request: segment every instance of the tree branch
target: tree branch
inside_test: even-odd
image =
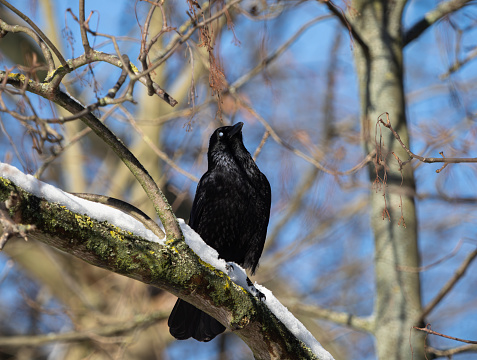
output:
[[[442,349],[437,349],[432,347],[428,347],[426,348],[427,352],[433,354],[437,357],[446,357],[452,360],[452,356],[458,354],[464,353],[477,352],[477,345],[466,345],[460,347],[441,350]]]
[[[235,93],[229,93],[239,104],[242,107],[246,110],[260,122],[265,128],[276,143],[282,146],[301,158],[313,165],[320,170],[328,174],[336,176],[342,176],[352,174],[356,172],[368,164],[372,160],[375,155],[375,151],[373,151],[366,156],[365,158],[352,168],[345,171],[338,171],[329,169],[323,166],[322,164],[312,157],[295,148],[291,145],[286,142],[280,137],[266,120],[260,115],[249,105],[244,101]]]
[[[339,6],[335,5],[332,1],[328,0],[318,0],[318,2],[323,2],[327,6],[331,13],[335,15],[341,23],[348,31],[350,35],[351,41],[356,40],[359,45],[362,49],[365,54],[369,55],[369,50],[368,46],[360,35],[357,31],[355,25],[354,27],[347,17],[344,11]]]
[[[88,54],[83,54],[76,58],[65,61],[65,63],[55,69],[53,64],[48,61],[48,54],[49,50],[45,46],[41,46],[42,42],[39,42],[50,68],[48,75],[42,84],[50,85],[48,89],[56,89],[66,75],[83,66],[96,62],[105,62],[117,67],[124,69],[128,72],[133,81],[138,81],[146,85],[148,85],[146,79],[133,63],[128,60],[127,62],[123,62],[122,56],[117,56],[113,54],[109,54],[94,50],[90,50]],[[171,106],[174,107],[178,102],[173,98],[156,83],[152,83],[155,94]],[[0,29],[8,32],[13,30],[18,31],[22,30],[17,26],[9,25],[0,19]],[[37,38],[33,32],[22,31],[30,35],[34,40],[38,42]],[[117,45],[114,37],[104,35],[112,40],[115,44],[117,49]],[[127,69],[124,65],[128,66]]]
[[[310,317],[316,318],[322,320],[332,321],[334,323],[341,325],[346,326],[355,330],[368,332],[371,333],[374,331],[374,318],[372,317],[365,318],[354,315],[349,313],[333,311],[329,309],[322,308],[318,306],[311,305],[297,304],[290,304],[289,307],[297,313],[305,316]]]
[[[120,323],[106,325],[101,327],[87,330],[53,334],[21,336],[16,336],[0,337],[0,347],[42,346],[48,344],[56,342],[78,342],[89,341],[97,337],[109,337],[127,334],[134,330],[147,328],[167,318],[169,314],[163,311],[154,312],[156,313],[136,315],[132,319],[119,322]]]
[[[425,307],[420,315],[419,320],[424,320],[426,317],[441,301],[452,289],[458,281],[462,278],[472,262],[477,256],[477,248],[467,256],[460,266],[456,271],[450,280],[446,283],[435,297],[429,304]]]
[[[80,0],[79,3],[79,17],[80,29],[83,47],[86,55],[88,58],[91,52],[91,47],[90,47],[87,35],[87,27],[85,19],[85,2],[84,0]]]
[[[315,18],[306,23],[299,29],[284,43],[280,46],[277,50],[270,54],[251,70],[242,76],[238,79],[232,84],[228,88],[229,93],[236,93],[236,91],[252,78],[259,73],[283,53],[292,45],[296,42],[296,41],[306,30],[322,20],[329,19],[332,15],[323,15]]]
[[[440,333],[434,331],[430,329],[430,325],[429,324],[424,328],[420,328],[416,326],[413,326],[414,329],[425,332],[429,334],[440,336],[445,338],[450,339],[457,341],[466,343],[471,344],[477,345],[477,341],[468,340],[454,337]]]
[[[455,63],[451,65],[448,71],[444,74],[439,77],[442,79],[446,79],[452,74],[460,69],[465,65],[472,61],[473,59],[477,58],[477,49],[475,49],[469,53],[466,57],[465,59],[461,60],[457,59]]]
[[[89,127],[109,146],[131,171],[143,188],[154,206],[156,212],[164,226],[167,238],[178,240],[182,239],[182,234],[180,228],[168,202],[162,192],[147,171],[137,159],[121,141],[95,116],[82,105],[68,95],[58,90],[33,81],[20,76],[15,77],[9,76],[6,79],[4,73],[0,71],[0,82],[6,80],[9,84],[20,88],[25,87],[27,91],[31,92],[54,102],[73,114],[82,113],[80,119]]]
[[[417,38],[432,25],[444,17],[467,5],[471,0],[448,0],[448,1],[439,3],[436,8],[426,13],[423,18],[410,28],[403,36],[403,47],[404,47]]]
[[[378,119],[378,123],[383,125],[390,130],[395,138],[410,157],[407,161],[403,161],[393,153],[401,168],[412,160],[415,159],[425,163],[444,163],[446,164],[435,172],[440,173],[446,165],[450,163],[477,163],[477,158],[452,158],[444,157],[441,151],[442,158],[425,157],[415,154],[404,144],[399,135],[393,128],[390,121],[388,112],[387,112],[380,115]],[[382,115],[386,115],[387,120],[384,122],[381,117]]]
[[[33,193],[35,186],[30,184],[31,178],[18,180],[17,174],[13,176],[9,175],[12,171],[5,163],[0,169],[0,202],[9,204],[8,211],[13,220],[24,225],[33,225],[32,230],[28,232],[29,237],[73,255],[91,264],[166,290],[176,295],[216,318],[243,339],[251,349],[256,359],[333,359],[325,350],[320,354],[315,354],[301,341],[272,313],[264,302],[259,301],[241,287],[232,282],[229,276],[200,259],[183,241],[152,242],[107,221],[99,221],[87,215],[69,209],[60,202],[41,198]],[[47,198],[51,192],[51,187],[41,183],[34,183],[42,190],[41,195]],[[11,181],[12,177],[32,190],[28,191]],[[16,200],[12,205],[10,199],[14,193]],[[274,299],[271,293],[268,301]]]

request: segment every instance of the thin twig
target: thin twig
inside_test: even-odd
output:
[[[199,23],[196,24],[189,29],[185,34],[181,35],[180,32],[186,30],[189,25],[193,24],[191,19],[178,29],[178,33],[168,44],[165,48],[163,52],[149,67],[147,71],[143,72],[136,76],[142,76],[153,71],[167,60],[174,53],[177,48],[191,37],[197,29],[203,27],[209,23],[219,18],[224,15],[228,10],[230,8],[236,5],[243,0],[234,0],[229,3],[225,5],[222,9],[213,15]],[[202,5],[202,10],[205,11],[205,5],[209,6],[207,4]]]
[[[450,339],[457,341],[466,343],[471,344],[477,344],[477,341],[467,340],[455,337],[450,336],[440,333],[434,331],[430,329],[430,324],[427,324],[425,328],[420,328],[416,326],[413,326],[414,329],[425,332],[429,334],[440,336],[445,338]]]
[[[264,145],[270,134],[269,131],[265,131],[265,132],[259,145],[255,151],[253,157],[253,159],[255,162]]]
[[[259,73],[272,62],[288,49],[306,30],[322,20],[329,19],[333,17],[332,15],[323,15],[315,18],[306,23],[299,29],[295,32],[293,36],[280,46],[277,50],[270,54],[264,59],[260,63],[247,73],[242,76],[229,86],[228,91],[233,93],[242,86],[253,77]]]
[[[383,124],[386,128],[390,129],[393,135],[399,143],[409,156],[410,157],[409,161],[403,162],[403,164],[407,164],[410,160],[415,159],[425,163],[473,163],[477,162],[477,158],[454,158],[440,157],[442,158],[423,157],[418,155],[409,150],[409,148],[404,144],[399,135],[393,128],[390,121],[389,117],[389,113],[385,112],[378,117],[378,124]],[[388,121],[384,122],[381,117],[385,114]],[[437,171],[438,172],[442,170],[442,168]]]
[[[438,357],[443,357],[443,358],[447,357],[450,360],[454,357],[452,356],[463,353],[477,352],[477,345],[469,344],[471,345],[466,345],[454,348],[446,349],[442,349],[444,350],[434,348],[430,346],[426,347],[427,352],[433,354]]]
[[[293,312],[301,315],[305,317],[330,321],[334,323],[349,327],[353,329],[361,331],[372,332],[375,326],[375,321],[374,316],[364,317],[358,316],[350,313],[335,311],[315,305],[305,305],[294,300],[292,301],[284,301],[284,304]]]
[[[79,3],[79,19],[80,29],[83,47],[85,51],[86,57],[90,56],[91,52],[91,49],[87,35],[87,28],[85,18],[85,2],[84,0],[80,0]]]
[[[2,225],[3,229],[2,233],[0,237],[0,252],[8,240],[13,237],[17,236],[22,238],[26,241],[28,241],[27,233],[36,229],[35,225],[29,224],[18,224],[13,221],[9,214],[8,210],[8,206],[3,205],[0,208],[0,224]],[[8,199],[7,203],[12,201],[12,199]]]
[[[150,73],[149,69],[145,71],[141,72],[130,62],[126,65],[123,61],[121,53],[115,37],[111,35],[100,33],[93,31],[85,24],[85,30],[95,36],[100,36],[105,37],[111,40],[114,46],[117,56],[112,58],[113,55],[107,54],[92,50],[92,56],[83,55],[87,63],[90,63],[94,61],[105,61],[118,67],[117,61],[119,60],[121,64],[121,67],[125,67],[130,78],[129,89],[129,93],[132,98],[132,90],[135,82],[139,81],[145,85],[148,86],[146,75]],[[155,94],[168,103],[170,106],[174,107],[178,102],[162,89],[158,84],[153,82],[152,83]],[[72,16],[75,21],[79,22],[79,19],[74,14],[70,8],[66,9]],[[81,55],[80,57],[76,59],[81,59]],[[64,77],[66,74],[62,74]]]
[[[457,59],[455,63],[451,65],[447,73],[444,74],[440,76],[440,79],[445,79],[465,65],[475,58],[477,57],[477,49],[474,49],[473,51],[469,53],[465,59],[461,60]]]
[[[398,266],[395,268],[399,271],[414,273],[423,272],[428,270],[449,259],[456,255],[460,248],[463,243],[463,241],[461,238],[453,250],[448,254],[430,264],[424,266],[416,267],[402,266]]]
[[[43,173],[49,165],[65,151],[70,147],[76,143],[92,131],[88,126],[82,130],[74,135],[67,144],[62,146],[61,149],[56,150],[55,152],[46,159],[43,162],[34,175],[36,178],[40,179]],[[118,105],[115,105],[102,115],[101,120],[104,122],[116,109]]]
[[[343,176],[352,174],[356,172],[368,164],[372,160],[375,155],[375,149],[370,153],[359,163],[350,169],[346,171],[339,171],[331,170],[325,167],[316,160],[308,155],[305,154],[284,141],[280,137],[266,120],[254,110],[251,106],[246,103],[235,94],[231,94],[237,102],[260,122],[270,134],[271,137],[280,145],[289,150],[296,155],[301,158],[313,165],[324,172],[331,175],[338,176]]]
[[[17,148],[16,143],[11,137],[10,135],[5,128],[4,125],[2,118],[0,116],[0,128],[1,130],[7,138],[11,145],[15,154],[16,155],[18,160],[24,169],[26,169],[28,168],[26,164],[24,162]]]
[[[477,249],[470,253],[455,272],[451,279],[443,286],[439,292],[422,311],[423,312],[419,315],[420,320],[425,319],[427,316],[441,301],[453,288],[460,279],[462,278],[472,262],[477,256]]]
[[[147,58],[148,52],[146,49],[146,44],[149,27],[152,17],[156,8],[153,4],[150,8],[144,24],[144,27],[140,30],[142,31],[141,44],[139,59],[142,65],[144,72],[148,67],[147,62]],[[148,89],[148,95],[151,96],[154,94],[153,82],[149,73],[145,76],[147,91]],[[157,4],[160,0],[156,0]],[[164,23],[163,26],[164,28]]]
[[[104,337],[111,337],[130,332],[135,330],[147,328],[167,318],[168,314],[163,311],[158,311],[147,315],[135,315],[132,319],[119,322],[115,324],[111,324],[96,328],[82,331],[75,331],[63,333],[20,336],[10,336],[0,337],[0,346],[20,347],[27,346],[43,346],[55,342],[79,342],[88,341],[99,336]]]
[[[119,107],[127,117],[130,123],[143,140],[157,155],[160,158],[175,170],[185,176],[189,179],[197,183],[199,180],[197,177],[191,174],[180,167],[171,159],[167,155],[167,154],[160,150],[154,143],[142,130],[137,124],[133,117],[127,110],[124,106],[119,105]]]

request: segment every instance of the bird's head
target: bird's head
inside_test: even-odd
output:
[[[243,123],[240,122],[232,126],[226,126],[218,128],[215,130],[210,139],[208,153],[209,168],[221,163],[223,164],[234,160],[234,158],[243,156],[245,152],[247,155],[248,153],[243,143],[242,132]]]

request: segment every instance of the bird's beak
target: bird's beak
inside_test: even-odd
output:
[[[242,128],[244,124],[243,122],[238,122],[240,123],[235,124],[229,134],[230,137],[233,137],[235,134],[240,133]]]

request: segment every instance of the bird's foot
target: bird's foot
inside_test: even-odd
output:
[[[266,296],[261,292],[252,284],[251,280],[247,277],[246,282],[247,280],[247,284],[248,284],[252,294],[256,297],[261,301],[265,301],[266,300]]]
[[[239,266],[233,262],[226,262],[226,269],[228,274],[233,281],[244,288],[248,287],[249,292],[256,297],[261,301],[266,301],[266,296],[256,288],[248,277],[243,269]],[[235,271],[236,269],[237,267],[237,271]]]

